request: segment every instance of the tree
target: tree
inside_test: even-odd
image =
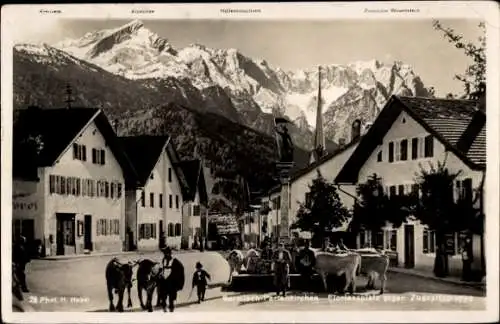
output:
[[[300,204],[299,210],[297,213],[297,221],[291,226],[292,230],[297,228],[303,231],[310,231],[313,235],[312,242],[314,246],[319,246],[323,243],[324,239],[331,230],[344,224],[350,216],[349,211],[343,205],[338,194],[336,186],[333,182],[328,182],[321,174],[318,169],[318,174],[309,187],[309,192],[307,193],[305,202]]]
[[[433,20],[433,28],[441,32],[442,32],[444,37],[457,48],[464,51],[465,55],[472,59],[473,63],[468,66],[464,74],[456,75],[455,78],[464,84],[465,95],[467,96],[473,92],[480,90],[480,85],[485,83],[486,75],[486,47],[485,26],[484,22],[479,23],[478,27],[483,31],[483,35],[477,39],[479,44],[475,44],[472,42],[464,41],[462,36],[457,33],[453,28],[445,27],[437,20]]]
[[[420,202],[416,212],[416,216],[420,221],[431,229],[435,231],[437,248],[434,266],[434,272],[436,276],[443,277],[448,275],[448,258],[445,247],[445,236],[454,226],[456,229],[455,212],[457,210],[453,195],[453,186],[455,179],[459,176],[460,172],[453,173],[446,168],[444,163],[438,162],[437,167],[430,163],[430,169],[426,170],[420,165],[420,174],[417,174],[417,179],[421,193]]]
[[[382,180],[376,173],[369,177],[367,181],[358,185],[356,190],[358,198],[354,206],[353,213],[353,218],[350,227],[350,231],[356,233],[363,229],[376,233],[380,231],[389,223],[395,228],[399,228],[402,224],[414,210],[416,206],[415,196],[412,194],[402,194],[390,196],[384,192],[384,188]]]

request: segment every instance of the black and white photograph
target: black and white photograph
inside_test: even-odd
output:
[[[153,5],[35,6],[23,9],[13,5],[2,8],[2,292],[2,313],[9,313],[9,322],[30,320],[43,322],[44,315],[87,313],[95,321],[123,312],[122,320],[216,322],[219,313],[237,322],[293,320],[292,313],[301,315],[301,321],[337,321],[364,314],[398,313],[406,323],[414,310],[429,312],[411,316],[416,321],[475,321],[494,321],[498,308],[498,56],[498,6],[480,1],[470,16],[460,4],[379,3],[375,6],[361,2],[350,5],[333,2],[323,9],[302,3],[262,4]],[[449,312],[451,317],[432,315],[434,311]],[[377,315],[366,316],[363,321],[377,321]],[[354,14],[341,16],[347,5]],[[313,16],[325,10],[321,19]]]

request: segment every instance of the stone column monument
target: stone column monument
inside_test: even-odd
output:
[[[290,171],[294,165],[293,157],[294,147],[293,143],[287,129],[286,124],[290,122],[283,118],[275,118],[277,147],[278,147],[279,158],[276,164],[276,170],[280,179],[281,187],[280,224],[279,240],[288,243],[290,238],[289,209],[289,193]]]

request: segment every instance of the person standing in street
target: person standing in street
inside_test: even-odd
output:
[[[193,275],[192,282],[192,286],[193,290],[196,286],[197,289],[198,303],[200,303],[205,300],[205,296],[206,288],[208,284],[207,280],[211,280],[211,278],[207,271],[204,270],[202,265],[199,261],[196,264],[196,269]]]
[[[471,281],[472,267],[472,260],[473,262],[472,253],[472,243],[470,237],[467,237],[464,242],[462,248],[462,259],[463,263],[462,280],[465,281]]]
[[[22,291],[26,293],[29,292],[26,281],[26,276],[25,272],[26,266],[30,261],[30,257],[29,252],[26,245],[26,239],[24,236],[20,235],[16,240],[13,246],[12,253],[12,260],[16,267],[16,274],[18,279],[21,286]]]
[[[300,250],[297,259],[298,259],[297,266],[301,276],[303,288],[306,292],[310,286],[313,273],[313,269],[315,264],[315,257],[314,253],[310,248],[310,244],[308,240],[307,240],[303,249]]]

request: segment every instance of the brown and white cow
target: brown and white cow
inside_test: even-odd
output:
[[[360,274],[368,277],[368,281],[366,289],[375,289],[375,280],[379,277],[381,285],[380,290],[380,294],[383,294],[385,289],[385,285],[387,278],[386,274],[389,266],[389,256],[385,254],[381,251],[375,251],[377,252],[370,251],[356,250],[361,256],[362,261],[361,263]]]
[[[356,287],[356,274],[358,269],[361,265],[361,257],[359,254],[350,252],[342,254],[335,254],[327,252],[315,252],[315,264],[314,268],[321,277],[324,285],[325,291],[328,291],[327,280],[328,275],[334,275],[338,276],[345,275],[346,279],[346,284],[343,290],[344,292],[348,289],[351,294],[354,294]]]
[[[123,300],[125,289],[127,289],[128,297],[128,302],[127,307],[132,307],[131,296],[130,292],[132,285],[132,281],[133,269],[139,262],[134,262],[120,263],[116,257],[109,261],[106,267],[105,273],[107,289],[108,296],[110,305],[109,306],[110,311],[115,311],[115,306],[113,302],[113,291],[118,295],[118,302],[116,308],[119,312],[123,312]]]
[[[244,263],[245,258],[242,252],[243,251],[237,250],[236,249],[231,251],[229,255],[227,256],[227,260],[230,267],[230,275],[227,283],[231,283],[233,275],[234,272],[238,272],[241,270],[242,266]]]

